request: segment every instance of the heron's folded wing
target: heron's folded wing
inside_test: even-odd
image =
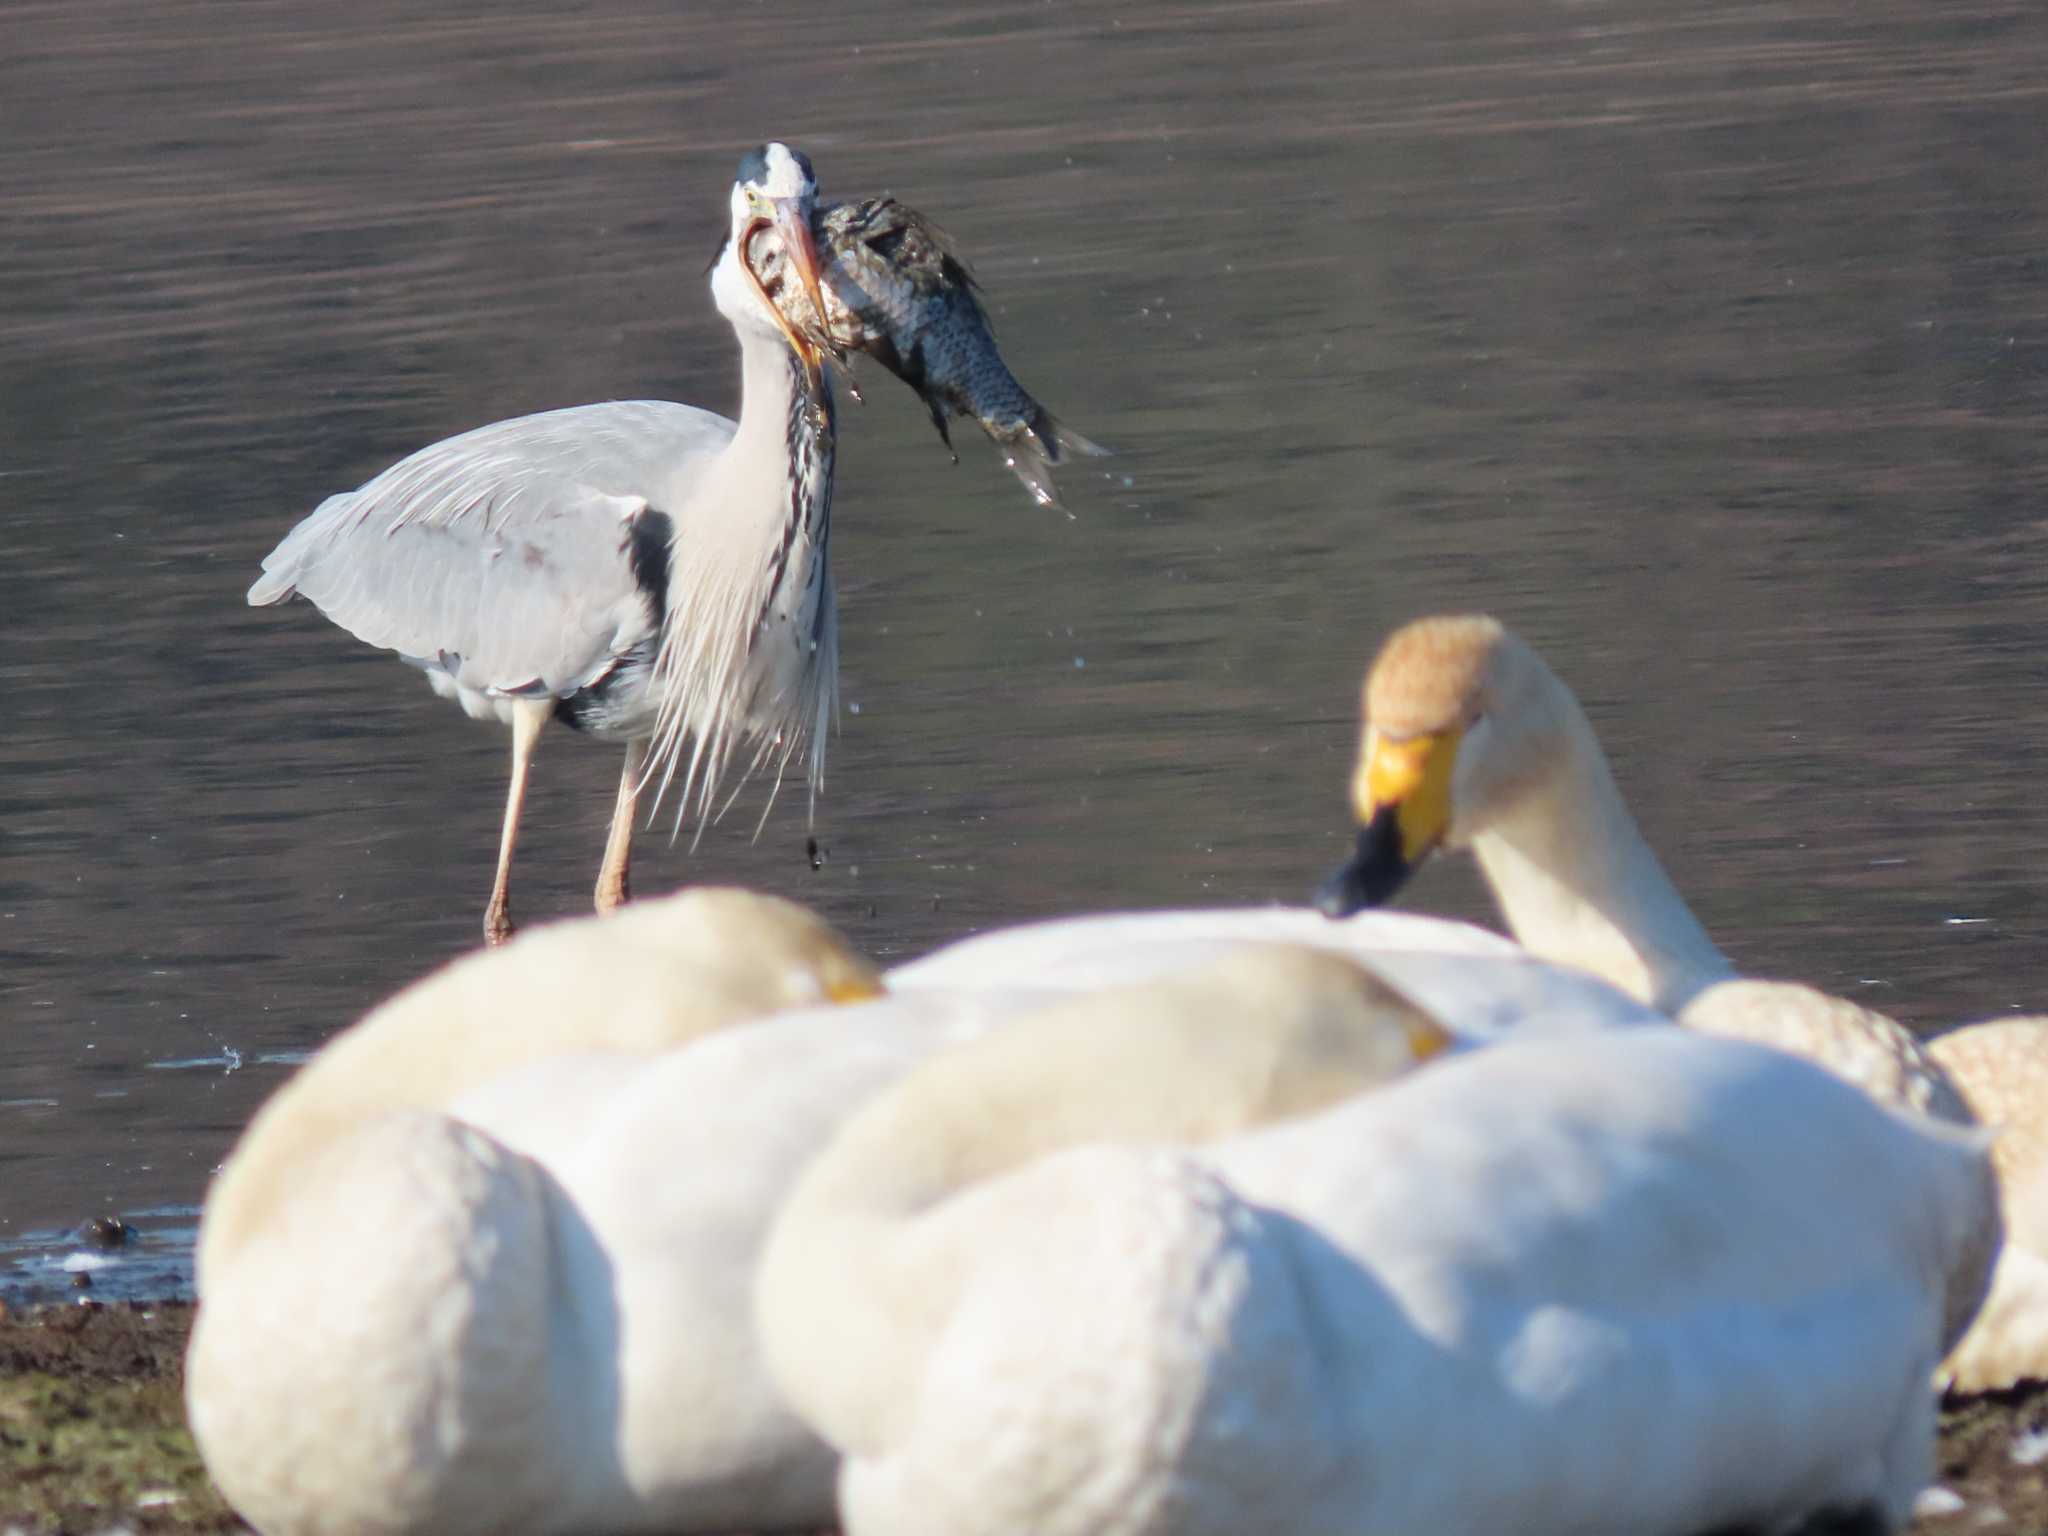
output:
[[[330,497],[288,535],[264,562],[264,575],[249,591],[250,604],[280,603],[297,592],[361,640],[446,671],[466,687],[501,693],[572,693],[657,629],[665,584],[669,520],[705,461],[729,442],[734,425],[722,417],[677,403],[637,401],[582,406],[493,424],[430,446],[401,461],[355,491]]]

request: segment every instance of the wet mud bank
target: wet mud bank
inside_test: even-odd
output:
[[[40,1307],[0,1314],[0,1534],[28,1536],[98,1536],[115,1529],[139,1532],[246,1532],[207,1478],[183,1417],[182,1360],[195,1309],[189,1303],[86,1303]],[[1944,1412],[1937,1464],[1938,1484],[1912,1529],[1915,1536],[1981,1531],[2048,1532],[2048,1388],[2036,1386],[1953,1405]]]

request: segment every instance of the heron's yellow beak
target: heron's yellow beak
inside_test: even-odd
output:
[[[820,266],[816,245],[809,226],[809,207],[797,198],[764,199],[768,213],[747,230],[747,241],[761,227],[771,227],[781,240],[792,269],[812,307],[821,337],[827,322],[819,275]],[[746,249],[743,241],[741,264],[793,349],[804,364],[813,387],[818,383],[821,365],[820,343],[800,330],[769,297],[745,257]]]
[[[1457,728],[1396,741],[1369,729],[1353,785],[1353,807],[1361,830],[1353,856],[1328,880],[1318,895],[1318,904],[1329,916],[1340,917],[1388,901],[1443,840],[1450,824],[1452,776],[1463,731]]]

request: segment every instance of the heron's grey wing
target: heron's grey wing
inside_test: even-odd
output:
[[[497,423],[440,442],[411,455],[354,491],[328,498],[275,548],[247,598],[253,606],[281,602],[298,593],[363,641],[448,673],[462,686],[492,693],[568,696],[657,629],[665,586],[668,522],[706,461],[729,442],[735,426],[723,417],[669,401],[629,401],[580,406]]]

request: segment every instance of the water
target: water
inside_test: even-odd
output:
[[[702,284],[737,157],[769,134],[809,150],[829,195],[889,188],[942,220],[975,259],[1023,382],[1119,457],[1065,476],[1073,520],[1035,509],[978,439],[950,467],[913,398],[875,371],[844,416],[836,526],[847,702],[814,828],[789,793],[754,842],[755,798],[690,847],[642,837],[639,888],[734,880],[813,902],[879,957],[905,956],[987,924],[1080,907],[1297,899],[1342,852],[1357,673],[1392,624],[1446,606],[1497,611],[1540,646],[1584,698],[1646,832],[1709,927],[1745,967],[1839,989],[1924,1027],[2048,1002],[2037,873],[2048,834],[2035,765],[2048,741],[2043,417],[2048,405],[2048,13],[2028,4],[1390,3],[655,7],[16,3],[0,65],[9,176],[0,307],[0,1294],[62,1292],[65,1228],[117,1210],[144,1231],[132,1288],[175,1290],[206,1175],[292,1061],[477,934],[501,805],[506,744],[302,606],[251,612],[241,598],[264,552],[310,506],[417,446],[488,419],[641,393],[733,408],[736,351]],[[559,735],[543,745],[514,892],[525,919],[585,909],[617,767],[614,753]],[[1471,871],[1446,865],[1420,880],[1409,906],[1485,916]]]

